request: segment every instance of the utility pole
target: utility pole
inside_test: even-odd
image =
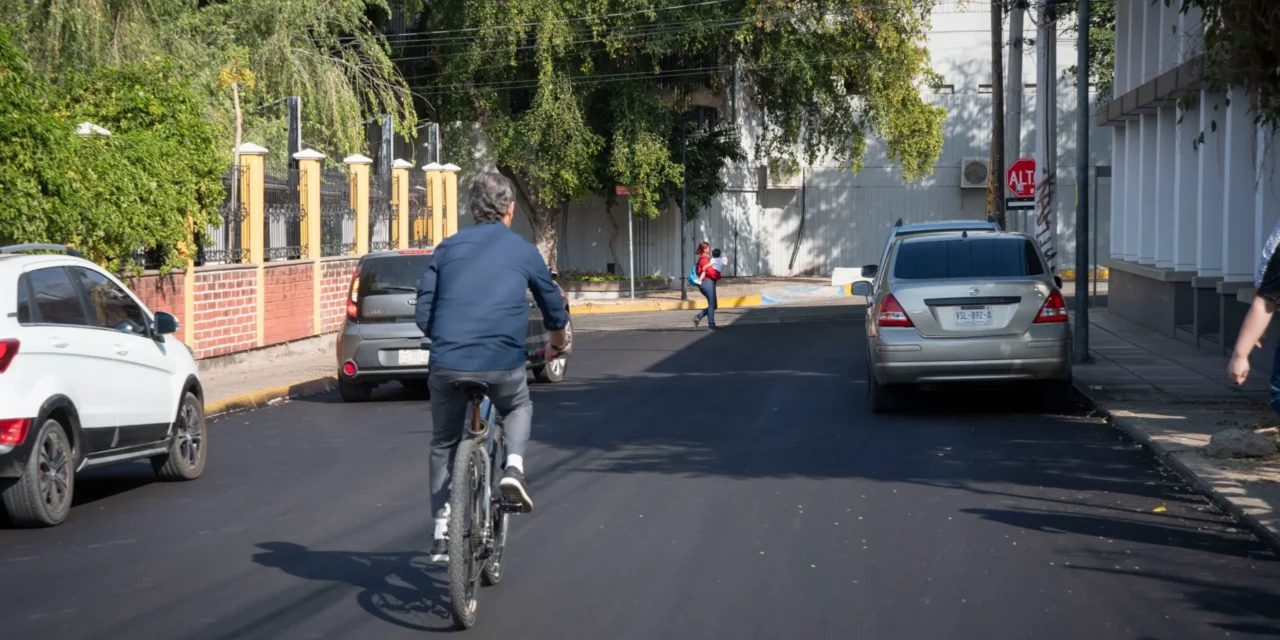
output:
[[[1090,268],[1089,253],[1089,162],[1090,158],[1089,141],[1089,62],[1090,0],[1078,0],[1077,79],[1077,136],[1076,169],[1077,194],[1076,203],[1076,265],[1074,354],[1077,362],[1089,362],[1088,318],[1089,314],[1089,297],[1088,284]]]
[[[1036,161],[1034,224],[1030,232],[1036,240],[1051,268],[1058,268],[1054,210],[1056,206],[1057,113],[1056,92],[1057,75],[1056,52],[1057,44],[1056,39],[1057,25],[1053,11],[1054,0],[1039,0],[1038,7],[1039,20],[1036,40],[1037,66],[1036,133],[1035,157]]]
[[[681,268],[680,272],[681,286],[681,300],[688,300],[688,279],[684,270],[686,255],[686,245],[687,235],[686,231],[687,217],[687,198],[686,187],[687,183],[686,142],[687,116],[681,119],[681,164],[683,173],[681,189],[680,212],[681,217],[679,226],[681,235],[680,252]]]
[[[1003,74],[1002,1],[992,0],[991,5],[992,86],[992,100],[993,104],[992,121],[993,130],[991,143],[993,163],[991,173],[994,184],[1003,182],[1006,168],[1004,157],[1004,129]],[[1001,195],[993,198],[992,208],[995,219],[1001,228],[1007,228],[1004,194],[1005,190],[1002,186],[994,190]]]
[[[1010,35],[1006,91],[1005,164],[1011,164],[1021,157],[1021,127],[1024,83],[1023,78],[1023,36],[1025,0],[1012,0],[1010,15]],[[1015,230],[1023,230],[1026,216],[1020,211],[1015,216],[1011,226]]]

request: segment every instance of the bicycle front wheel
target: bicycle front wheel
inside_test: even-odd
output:
[[[464,438],[459,444],[455,458],[450,501],[450,521],[448,526],[449,576],[450,607],[455,627],[468,630],[476,621],[477,607],[476,595],[481,578],[484,526],[483,528],[486,466],[483,453],[472,438]]]

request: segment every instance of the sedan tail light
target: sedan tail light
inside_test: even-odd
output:
[[[12,446],[20,444],[25,440],[31,423],[31,419],[0,419],[0,446]]]
[[[1067,311],[1064,300],[1060,292],[1055,288],[1051,293],[1039,312],[1034,322],[1037,323],[1043,323],[1066,322],[1068,318]]]
[[[346,307],[346,313],[348,317],[354,320],[358,315],[358,288],[360,272],[357,268],[352,277],[348,300]]]
[[[877,318],[879,327],[912,327],[913,324],[902,307],[891,293],[890,294],[885,297],[881,303]]]
[[[20,343],[18,339],[2,339],[0,342],[0,373],[4,373],[7,369],[19,351]]]

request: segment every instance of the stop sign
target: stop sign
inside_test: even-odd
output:
[[[1007,170],[1006,179],[1006,185],[1009,191],[1016,197],[1034,197],[1035,185],[1035,176],[1036,164],[1034,158],[1020,158],[1012,163]]]

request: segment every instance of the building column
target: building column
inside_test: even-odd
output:
[[[1254,202],[1255,228],[1255,240],[1253,256],[1255,263],[1261,259],[1263,245],[1274,229],[1280,216],[1280,174],[1277,170],[1277,159],[1274,153],[1268,153],[1268,141],[1273,139],[1273,132],[1263,126],[1257,126],[1255,165],[1256,172]]]
[[[1186,62],[1203,51],[1203,12],[1199,7],[1189,6],[1179,14],[1178,42],[1179,46],[1179,63]]]
[[[1125,174],[1127,185],[1125,190],[1126,206],[1126,223],[1124,260],[1136,263],[1139,255],[1141,210],[1140,205],[1141,178],[1140,148],[1140,121],[1131,119],[1126,126],[1127,133],[1125,137]]]
[[[1161,107],[1157,113],[1155,179],[1155,223],[1157,238],[1155,256],[1155,263],[1158,268],[1167,269],[1174,269],[1176,211],[1173,203],[1174,197],[1173,180],[1175,173],[1176,116],[1174,107]]]
[[[1223,242],[1224,282],[1252,282],[1254,273],[1255,185],[1256,172],[1254,167],[1256,131],[1250,111],[1247,93],[1237,87],[1229,90],[1225,118],[1222,210],[1225,216]]]
[[[401,159],[396,159],[393,164],[392,172],[393,180],[392,205],[395,212],[395,224],[390,231],[392,235],[392,242],[391,246],[398,250],[404,250],[409,248],[409,227],[410,207],[409,173],[414,164]]]
[[[1198,202],[1198,166],[1195,144],[1198,133],[1199,114],[1197,106],[1190,109],[1178,109],[1178,119],[1175,127],[1173,156],[1173,179],[1172,188],[1174,216],[1174,267],[1176,271],[1195,272],[1197,268]]]
[[[1161,55],[1160,47],[1161,37],[1160,31],[1162,14],[1164,9],[1163,1],[1155,1],[1145,0],[1139,3],[1143,5],[1142,64],[1142,74],[1139,80],[1139,84],[1153,80],[1160,72],[1159,66]]]
[[[1127,210],[1127,203],[1125,196],[1127,174],[1125,170],[1125,140],[1127,133],[1127,127],[1121,125],[1113,127],[1112,150],[1112,182],[1110,228],[1110,249],[1111,259],[1124,259],[1124,252]]]
[[[430,246],[438,246],[444,237],[444,224],[443,220],[444,204],[442,165],[434,162],[423,167],[426,180],[426,195],[430,208]]]
[[[1201,90],[1199,104],[1200,115],[1199,130],[1205,135],[1197,150],[1198,198],[1197,206],[1198,214],[1198,274],[1205,277],[1222,276],[1223,221],[1222,208],[1223,196],[1222,151],[1222,129],[1212,130],[1216,115],[1222,114],[1222,95],[1205,90]]]
[[[299,165],[300,197],[302,216],[300,233],[304,256],[313,262],[313,335],[320,335],[323,331],[323,322],[321,298],[322,269],[321,226],[321,163],[327,157],[323,153],[310,149],[305,149],[292,155]],[[258,291],[265,291],[265,286],[260,286]]]
[[[1131,91],[1142,83],[1143,41],[1145,32],[1144,21],[1144,6],[1148,0],[1132,0],[1129,6],[1129,21],[1127,38],[1123,38],[1127,42],[1128,56],[1127,90]],[[1122,38],[1118,35],[1117,42],[1121,42]]]
[[[1138,263],[1148,265],[1155,265],[1155,249],[1158,231],[1157,224],[1157,153],[1157,117],[1153,115],[1142,115],[1140,122],[1140,148],[1139,165],[1141,170],[1139,201],[1140,222],[1139,227],[1139,248]]]

